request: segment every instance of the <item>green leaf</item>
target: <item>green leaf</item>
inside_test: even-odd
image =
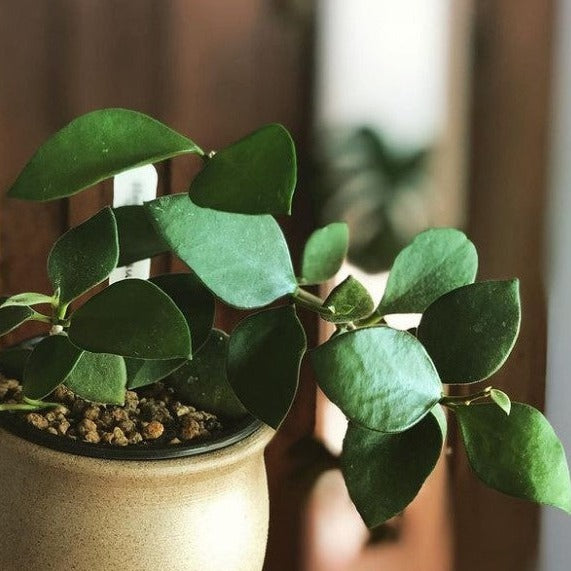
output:
[[[163,359],[188,358],[191,352],[190,334],[185,318],[170,297],[155,285],[147,281],[138,279],[125,279],[111,285],[90,299],[72,315],[70,328],[68,332],[70,340],[79,347],[94,353],[109,353],[130,357],[146,359]]]
[[[345,323],[358,320],[368,316],[374,311],[374,303],[365,287],[357,280],[350,275],[342,282],[333,289],[323,304],[331,312],[321,314],[323,319],[336,323]]]
[[[73,345],[65,335],[53,335],[45,338],[37,344],[27,362],[23,379],[23,392],[26,397],[37,400],[43,399],[65,380],[76,365],[81,356],[82,351]]]
[[[311,234],[304,248],[302,260],[301,283],[305,285],[322,283],[333,277],[340,268],[347,254],[349,239],[348,225],[336,222],[316,230]]]
[[[196,144],[157,121],[141,113],[124,109],[101,109],[78,117],[46,141],[29,161],[8,193],[9,197],[29,200],[46,201],[71,196],[86,188],[126,170],[186,153],[204,154]]]
[[[48,275],[55,290],[59,290],[59,299],[62,304],[67,304],[107,278],[111,272],[116,266],[118,258],[118,242],[116,222],[113,213],[107,206],[98,213],[80,225],[68,231],[59,238],[54,245],[49,255],[48,262]]]
[[[175,273],[173,274],[165,274],[153,277],[150,281],[156,285],[172,299],[185,317],[190,331],[194,352],[196,352],[209,336],[214,321],[215,307],[215,302],[211,293],[194,274],[184,273]]]
[[[413,242],[399,253],[390,272],[385,292],[377,310],[380,315],[399,313],[421,313],[436,299],[451,290],[473,282],[476,275],[478,262],[476,249],[470,240],[461,232],[454,229],[440,228],[425,231],[417,235]]]
[[[407,430],[397,434],[387,434],[369,430],[351,423],[345,436],[341,458],[341,467],[350,496],[366,525],[370,528],[376,527],[404,510],[416,496],[426,479],[433,470],[440,455],[445,435],[446,420],[439,405],[419,422]]]
[[[124,404],[127,378],[125,362],[121,356],[101,353],[92,353],[84,351],[74,368],[65,380],[66,386],[80,397],[88,401],[109,404],[115,404],[120,405]]]
[[[189,193],[194,203],[200,206],[228,212],[247,214],[290,214],[293,193],[295,189],[297,173],[295,147],[290,135],[284,127],[278,124],[270,124],[258,130],[217,153],[207,161],[204,167],[193,180]]]
[[[31,306],[41,304],[50,304],[54,301],[52,297],[44,294],[32,292],[22,293],[13,295],[6,299],[0,306],[4,307],[20,305],[27,306]]]
[[[312,361],[320,386],[328,398],[339,407],[350,420],[372,430],[383,432],[402,432],[416,423],[438,402],[441,396],[441,385],[435,368],[427,353],[415,337],[404,331],[399,331],[386,327],[370,327],[351,331],[335,337],[312,351]]]
[[[13,306],[0,307],[0,336],[8,333],[33,317],[35,313],[30,307],[15,305]]]
[[[509,495],[557,507],[571,513],[571,486],[568,467],[563,446],[548,421],[539,411],[528,405],[514,402],[509,417],[493,403],[454,407],[460,426],[470,465],[476,474],[487,486]]]
[[[229,382],[226,368],[229,337],[222,331],[213,329],[203,348],[193,356],[193,360],[188,362],[172,374],[168,381],[173,386],[180,397],[197,408],[206,410],[229,419],[238,419],[248,413],[235,394]]]
[[[24,370],[28,360],[33,350],[29,348],[21,348],[17,347],[0,351],[0,371],[7,377],[13,377],[17,379],[23,379]]]
[[[297,391],[300,363],[306,348],[306,339],[304,331],[293,306],[283,306],[266,310],[250,316],[241,321],[231,334],[228,353],[228,376],[235,393],[249,412],[273,428],[277,429],[289,411]]]
[[[118,266],[126,266],[143,259],[150,258],[168,251],[169,247],[156,231],[148,215],[146,208],[142,205],[128,205],[113,209],[117,223],[119,246],[119,255]]]
[[[133,389],[149,385],[155,382],[162,380],[186,363],[187,359],[157,360],[150,360],[125,357],[127,380],[127,389]]]
[[[261,307],[298,289],[285,239],[277,222],[270,216],[252,216],[222,212],[196,206],[183,194],[160,197],[146,205],[159,231],[176,255],[184,261],[210,290],[228,304],[241,308],[252,308]]]
[[[493,388],[490,392],[490,398],[509,416],[511,409],[511,401],[508,395],[502,391],[498,389]]]
[[[418,329],[418,337],[425,347],[433,360],[444,383],[467,383],[480,381],[492,375],[503,365],[515,344],[519,331],[521,315],[518,280],[480,282],[461,287],[446,294],[437,300],[425,311]]]

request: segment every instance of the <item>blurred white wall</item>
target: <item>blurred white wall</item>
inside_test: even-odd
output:
[[[547,224],[547,249],[548,335],[546,413],[567,450],[567,458],[571,459],[571,219],[571,0],[561,0],[557,5],[556,20],[557,24],[553,76],[555,81],[554,90],[554,113],[552,122],[550,184],[550,199]],[[545,508],[543,512],[540,557],[540,571],[559,571],[570,568],[571,562],[571,517],[557,510]]]
[[[320,0],[318,22],[316,113],[317,127],[329,127],[367,125],[378,129],[388,141],[402,148],[432,146],[447,127],[449,76],[449,41],[452,0]],[[322,436],[327,446],[335,453],[339,453],[346,428],[346,418],[330,402],[321,410]],[[368,275],[346,262],[334,281],[338,283],[351,274],[364,284],[378,303],[384,290],[387,274]],[[392,326],[406,328],[417,324],[418,316],[401,316],[394,319]]]
[[[339,125],[366,124],[379,128],[394,143],[400,146],[419,146],[432,143],[443,128],[446,110],[449,0],[321,0],[318,36],[317,120],[320,125]]]

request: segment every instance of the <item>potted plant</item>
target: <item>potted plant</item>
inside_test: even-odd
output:
[[[46,336],[32,348],[5,351],[4,364],[24,360],[21,397],[5,400],[2,409],[0,480],[4,493],[3,569],[62,568],[72,560],[76,569],[122,565],[126,568],[258,569],[262,565],[267,525],[267,496],[261,450],[286,417],[296,393],[300,363],[307,351],[322,390],[350,419],[340,462],[351,498],[368,526],[375,527],[401,511],[412,501],[439,457],[446,433],[446,408],[458,423],[471,466],[483,483],[508,494],[571,511],[571,489],[564,449],[543,414],[528,405],[512,402],[499,388],[474,389],[469,396],[453,394],[456,385],[483,382],[502,366],[516,342],[520,321],[518,280],[475,282],[478,258],[473,244],[457,229],[434,229],[421,233],[395,260],[383,298],[377,308],[362,284],[350,276],[322,300],[306,288],[329,280],[338,270],[348,249],[347,227],[339,222],[313,232],[305,247],[299,271],[295,273],[286,242],[273,215],[289,214],[296,181],[295,149],[288,132],[280,125],[268,125],[219,152],[206,153],[192,141],[143,114],[121,109],[105,109],[81,116],[50,138],[34,155],[8,193],[11,197],[30,200],[53,200],[67,197],[127,169],[187,153],[197,154],[205,163],[186,193],[157,198],[143,205],[104,209],[57,240],[47,262],[53,293],[26,292],[9,296],[0,307],[0,333],[4,334],[31,319],[46,323]],[[15,415],[43,414],[62,405],[54,397],[72,393],[89,402],[129,408],[132,390],[167,381],[196,404],[228,421],[230,436],[157,447],[142,443],[119,448],[100,442],[85,442],[88,431],[75,432],[75,440],[35,428],[25,429]],[[115,266],[170,251],[188,265],[190,273],[114,282],[71,311],[73,302],[106,279]],[[309,348],[297,311],[302,308],[335,325],[335,332],[323,345]],[[230,335],[212,328],[215,299],[248,312]],[[422,313],[419,327],[411,332],[391,328],[384,317],[397,313]]]

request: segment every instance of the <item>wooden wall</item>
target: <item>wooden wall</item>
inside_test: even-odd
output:
[[[4,294],[20,291],[49,291],[44,261],[53,242],[64,230],[90,216],[111,199],[109,182],[68,200],[41,205],[8,200],[3,195],[34,150],[46,138],[77,115],[101,107],[127,107],[150,114],[197,141],[204,148],[218,148],[267,122],[279,121],[291,129],[303,158],[310,111],[309,100],[312,53],[311,21],[284,2],[257,0],[160,0],[109,0],[8,0],[0,3],[0,290]],[[314,384],[305,371],[301,392],[304,399],[268,451],[273,516],[271,525],[267,567],[273,571],[296,569],[298,540],[296,487],[288,484],[297,467],[289,452],[294,443],[313,429]],[[182,192],[199,164],[191,158],[181,158],[160,166],[160,193]],[[295,208],[300,217],[295,226],[283,221],[294,255],[311,228],[311,214],[301,186]],[[235,314],[220,312],[219,322],[229,327],[236,320]],[[163,258],[155,264],[155,270],[171,270],[173,261]],[[310,340],[316,337],[309,323]],[[7,341],[14,342],[19,337],[12,335]],[[20,336],[34,332],[28,328]]]
[[[546,319],[543,283],[543,227],[546,195],[553,20],[553,1],[531,0],[527,2],[475,0],[471,125],[471,148],[469,160],[469,213],[468,232],[478,248],[480,256],[480,279],[519,277],[521,281],[522,305],[522,328],[515,350],[503,369],[489,381],[505,389],[515,400],[528,402],[542,409],[544,401],[546,332]],[[457,438],[454,447],[452,489],[455,499],[456,570],[461,571],[522,571],[535,569],[540,511],[537,506],[496,493],[482,486],[471,473]]]
[[[280,121],[292,130],[303,156],[311,112],[309,101],[312,54],[311,22],[291,8],[296,2],[253,0],[108,0],[6,0],[0,3],[0,293],[5,294],[23,290],[49,291],[44,263],[50,246],[62,231],[88,217],[110,198],[109,182],[69,200],[41,205],[5,200],[4,192],[40,142],[78,114],[101,107],[122,106],[147,112],[193,138],[206,149],[222,146],[265,122]],[[553,0],[507,1],[475,0],[474,61],[471,91],[471,150],[469,158],[469,233],[481,252],[481,278],[520,276],[524,307],[522,334],[514,355],[494,383],[507,388],[514,397],[542,406],[544,393],[545,317],[542,283],[542,226],[546,181],[546,159]],[[517,571],[534,568],[539,520],[538,509],[487,490],[471,474],[455,441],[450,470],[455,506],[456,571]],[[300,487],[296,481],[300,461],[294,445],[313,431],[314,383],[305,370],[301,402],[268,452],[273,515],[266,569],[292,571],[298,568]],[[182,191],[198,164],[191,158],[182,158],[160,166],[161,193]],[[295,209],[304,223],[284,226],[295,252],[310,229],[311,215],[301,186]],[[173,261],[163,258],[154,265],[157,271],[173,269]],[[222,313],[218,319],[228,327],[235,321],[234,314]]]

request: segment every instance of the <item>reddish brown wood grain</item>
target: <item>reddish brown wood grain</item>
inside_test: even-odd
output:
[[[0,192],[0,293],[24,290],[49,291],[44,261],[54,240],[68,227],[78,224],[107,203],[112,193],[107,182],[66,201],[33,205],[5,200],[3,193],[35,149],[48,136],[77,115],[102,107],[127,107],[148,113],[191,137],[206,149],[221,147],[267,122],[279,121],[291,129],[303,153],[308,125],[311,60],[311,27],[288,10],[288,3],[253,0],[210,0],[157,2],[153,0],[102,2],[95,0],[25,0],[0,3]],[[296,442],[313,431],[314,383],[304,367],[301,397],[287,425],[268,451],[272,513],[267,568],[273,571],[296,569],[298,562],[301,503],[295,477],[299,464],[289,452]],[[188,156],[160,166],[160,193],[184,192],[192,175],[201,166],[198,158]],[[303,217],[297,225],[284,224],[295,256],[311,225],[311,213],[301,187],[296,209]],[[153,272],[184,269],[180,263],[164,256],[153,263]],[[230,329],[238,316],[225,310],[219,312],[219,323]],[[308,322],[310,343],[317,337],[312,321]]]
[[[470,194],[469,233],[480,253],[480,279],[520,277],[523,308],[522,327],[518,343],[507,365],[489,381],[506,390],[514,400],[523,400],[541,408],[544,402],[546,322],[543,282],[543,222],[546,192],[547,140],[548,135],[551,55],[553,24],[553,2],[540,0],[525,2],[490,2],[476,1],[475,51],[471,121]],[[453,469],[453,490],[455,497],[456,570],[518,571],[533,568],[537,552],[539,510],[536,506],[512,499],[487,489],[476,480],[467,464],[459,442],[454,446]]]

